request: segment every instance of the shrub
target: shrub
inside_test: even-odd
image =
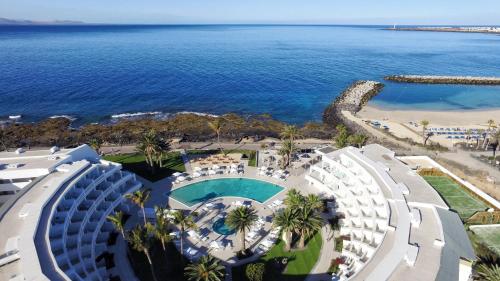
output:
[[[343,239],[341,237],[337,237],[336,239],[335,237],[335,251],[340,252],[342,252],[343,244]]]
[[[263,263],[253,263],[247,265],[245,274],[249,281],[262,281],[264,276],[265,270],[265,264]]]

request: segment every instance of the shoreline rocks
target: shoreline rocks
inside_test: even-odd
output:
[[[382,83],[374,81],[368,81],[363,80],[355,82],[345,90],[326,108],[323,114],[323,123],[328,125],[333,126],[341,122],[345,122],[341,112],[346,110],[355,113],[359,111],[363,106],[367,104],[369,100],[378,94],[382,90],[384,86]]]
[[[485,77],[463,76],[442,76],[420,75],[392,75],[384,77],[385,80],[396,82],[407,83],[437,84],[454,84],[477,85],[500,85],[500,77]]]

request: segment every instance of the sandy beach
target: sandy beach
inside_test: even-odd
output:
[[[367,105],[362,110],[357,113],[357,115],[364,119],[384,120],[388,120],[399,123],[418,122],[423,119],[430,121],[431,124],[445,126],[459,126],[463,127],[474,126],[487,126],[487,121],[492,118],[496,123],[500,122],[500,109],[482,110],[447,111],[432,111],[410,110],[394,110],[378,108],[372,105]]]
[[[354,121],[364,126],[368,126],[362,121],[376,121],[384,128],[393,135],[400,138],[409,138],[418,143],[423,143],[421,128],[418,123],[422,120],[428,120],[430,123],[428,129],[439,128],[451,131],[456,131],[458,127],[461,131],[482,129],[484,130],[488,128],[487,121],[493,119],[497,124],[500,123],[500,109],[488,110],[441,111],[401,110],[382,109],[371,105],[366,106],[354,116],[349,117]],[[436,134],[429,139],[430,142],[436,142],[451,148],[458,142],[466,141],[464,132],[462,135]]]

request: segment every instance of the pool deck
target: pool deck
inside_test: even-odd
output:
[[[186,234],[184,241],[184,252],[190,247],[198,251],[198,256],[210,254],[221,260],[224,265],[229,267],[242,265],[259,259],[261,255],[256,254],[246,259],[240,260],[236,259],[236,252],[241,249],[241,238],[237,233],[229,235],[222,235],[215,232],[211,229],[214,222],[234,208],[232,203],[238,201],[246,202],[250,201],[253,208],[257,211],[257,215],[265,221],[262,227],[258,230],[258,234],[254,241],[246,242],[246,247],[250,249],[255,253],[257,248],[267,237],[273,229],[272,218],[277,209],[268,206],[276,200],[283,200],[290,189],[294,188],[299,190],[304,194],[317,194],[318,190],[308,184],[304,177],[305,169],[291,169],[291,175],[285,180],[277,179],[272,177],[260,175],[257,167],[248,167],[247,161],[243,161],[245,174],[241,176],[233,174],[206,176],[184,181],[178,184],[173,183],[175,177],[168,177],[154,183],[137,176],[138,180],[142,182],[145,188],[151,189],[151,196],[145,207],[150,208],[157,206],[167,206],[173,209],[181,209],[199,212],[200,215],[196,222],[198,229],[199,237]],[[247,198],[235,197],[219,197],[211,199],[206,202],[196,204],[190,207],[168,196],[169,192],[191,184],[208,180],[227,178],[244,178],[264,181],[285,188],[262,203]],[[327,274],[318,274],[327,270],[332,257],[326,250],[314,268],[315,276],[327,277]],[[125,229],[129,229],[143,220],[136,215],[140,210],[135,206]],[[324,245],[333,249],[329,237],[332,235],[323,235],[331,232],[326,227],[322,231]],[[210,249],[210,245],[213,241],[217,241],[226,246],[219,249]],[[136,281],[137,279],[128,273],[123,275],[120,271],[120,277],[124,280]],[[205,203],[213,203],[216,207],[204,211]],[[191,165],[186,165],[186,173],[193,174]],[[126,243],[120,243],[117,248],[124,248]],[[120,261],[125,266],[129,266],[128,261]],[[122,252],[126,249],[115,249]],[[180,248],[179,242],[175,244]]]
[[[224,265],[230,267],[248,263],[259,259],[261,255],[254,255],[246,259],[240,260],[236,259],[236,253],[241,247],[241,239],[238,233],[227,235],[221,235],[211,230],[212,225],[218,218],[217,216],[228,212],[235,207],[231,204],[236,201],[251,201],[251,205],[255,208],[259,217],[264,219],[264,225],[258,230],[259,234],[253,242],[246,242],[246,246],[255,252],[261,241],[265,240],[272,229],[272,217],[277,209],[272,209],[267,205],[276,200],[283,200],[289,189],[295,188],[306,194],[319,192],[307,184],[302,173],[293,172],[285,181],[271,177],[259,175],[256,167],[250,167],[245,164],[245,172],[243,176],[228,174],[200,177],[177,184],[173,184],[173,177],[168,177],[154,183],[137,176],[138,180],[142,182],[145,188],[151,189],[151,196],[145,207],[164,206],[168,204],[170,208],[196,211],[201,214],[196,222],[200,235],[207,238],[190,237],[187,233],[184,240],[184,251],[190,247],[199,251],[199,256],[209,253],[222,261]],[[173,190],[201,181],[226,178],[245,178],[263,181],[283,187],[284,189],[262,203],[247,198],[233,197],[220,197],[211,199],[207,202],[196,204],[191,207],[185,205],[167,195]],[[127,222],[125,228],[130,229],[143,220],[136,215],[140,210],[135,206],[130,213],[134,214]],[[120,272],[120,279],[134,281],[138,280],[129,272]],[[229,246],[216,250],[209,248],[211,242],[218,241]],[[115,248],[113,252],[124,253],[126,245],[122,240]],[[203,210],[204,205],[210,202],[219,207],[208,211]],[[130,267],[128,259],[122,259],[123,266]],[[186,173],[192,174],[191,166],[187,166]]]
[[[235,207],[231,204],[236,201],[251,202],[252,207],[257,211],[257,215],[265,221],[258,233],[260,233],[254,241],[245,243],[247,247],[255,251],[261,241],[263,241],[272,229],[272,217],[276,209],[271,209],[268,205],[276,200],[283,200],[288,190],[294,188],[301,190],[305,194],[315,192],[307,184],[302,174],[298,175],[291,175],[284,181],[272,177],[259,175],[256,167],[250,167],[245,165],[245,172],[243,176],[229,174],[206,176],[185,181],[179,184],[173,184],[173,178],[167,178],[154,183],[141,179],[145,187],[152,189],[151,198],[147,203],[146,208],[152,208],[155,206],[164,206],[168,204],[170,208],[194,211],[200,213],[199,218],[196,222],[201,237],[192,237],[186,234],[184,242],[184,251],[190,247],[199,251],[199,255],[204,255],[208,253],[218,258],[226,265],[234,266],[247,263],[260,257],[255,255],[248,259],[242,260],[236,260],[236,252],[241,249],[241,239],[238,233],[227,235],[221,235],[211,230],[212,225],[219,217],[217,216],[226,214]],[[225,178],[242,178],[253,179],[263,181],[283,187],[284,189],[262,203],[247,198],[235,197],[220,197],[214,198],[205,202],[196,204],[190,207],[168,196],[171,191],[178,189],[191,184],[208,180],[219,179]],[[209,244],[214,241],[219,241],[224,245],[229,246],[216,250],[209,250]],[[217,207],[207,211],[203,208],[206,203],[212,203]],[[191,166],[186,172],[192,174]]]

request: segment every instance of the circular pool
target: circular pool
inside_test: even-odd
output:
[[[221,218],[214,222],[212,227],[215,232],[222,235],[230,235],[235,233],[235,229],[230,228],[225,222],[225,218]]]

